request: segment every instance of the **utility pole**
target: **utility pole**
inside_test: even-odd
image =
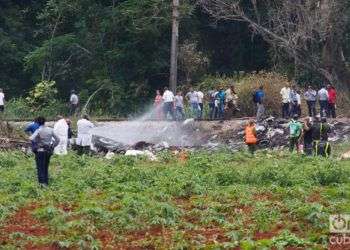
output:
[[[173,0],[172,17],[172,35],[171,44],[170,75],[170,88],[175,94],[177,86],[177,82],[178,54],[178,49],[179,29],[179,0]]]

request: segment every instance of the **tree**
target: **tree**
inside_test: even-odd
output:
[[[249,26],[255,34],[260,34],[273,47],[283,51],[299,65],[318,73],[328,82],[333,84],[341,88],[349,90],[350,71],[346,64],[346,59],[343,52],[344,43],[346,38],[345,33],[348,12],[350,7],[350,3],[345,0],[251,0],[248,3],[237,0],[199,0],[202,7],[210,14],[217,19],[242,21],[249,24]]]

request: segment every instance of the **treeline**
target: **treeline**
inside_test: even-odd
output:
[[[70,89],[75,89],[79,92],[82,101],[86,101],[88,97],[97,90],[100,90],[91,104],[93,108],[123,115],[137,110],[154,95],[155,90],[168,84],[171,30],[171,0],[156,0],[1,0],[0,8],[0,85],[5,91],[7,98],[15,98],[28,95],[29,91],[41,81],[54,81],[58,91],[54,98],[67,102]],[[294,77],[295,68],[292,60],[282,52],[265,42],[261,36],[253,35],[247,23],[230,20],[216,20],[195,1],[183,0],[181,4],[179,55],[179,84],[194,84],[200,82],[207,75],[233,75],[243,71],[247,72],[265,70],[276,70]],[[310,81],[318,77],[309,71],[297,74],[300,80]],[[348,51],[344,50],[346,59]]]

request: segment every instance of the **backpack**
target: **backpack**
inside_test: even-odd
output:
[[[290,124],[290,136],[293,137],[299,137],[301,133],[300,123],[296,121],[292,121]]]

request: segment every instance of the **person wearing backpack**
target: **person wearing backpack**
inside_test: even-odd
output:
[[[290,152],[293,152],[294,148],[296,148],[298,152],[299,148],[299,142],[302,132],[303,126],[298,120],[298,115],[296,114],[294,114],[292,119],[289,124],[290,134],[290,143],[289,148]]]
[[[256,145],[258,140],[257,141],[257,136],[255,122],[252,120],[250,120],[245,128],[245,142],[248,147],[249,151],[253,156],[254,154],[256,149]]]
[[[265,95],[262,84],[257,91],[256,90],[253,96],[253,101],[257,106],[257,112],[256,116],[257,122],[261,122],[263,119],[264,114],[265,110],[264,104],[263,104],[265,96]]]

